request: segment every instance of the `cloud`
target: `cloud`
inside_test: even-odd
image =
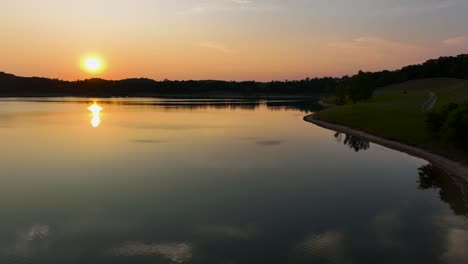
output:
[[[252,4],[253,2],[254,1],[244,0],[231,0],[232,2],[240,4]]]
[[[396,7],[384,10],[386,11],[383,14],[394,16],[411,16],[424,15],[432,13],[439,12],[446,9],[452,8],[463,7],[468,4],[463,0],[429,0],[425,1],[421,1],[418,5],[418,3],[411,5],[399,5]]]
[[[383,50],[387,52],[392,50],[403,51],[411,51],[418,50],[422,47],[405,43],[398,41],[393,41],[385,39],[369,36],[365,36],[361,37],[355,38],[350,41],[344,43],[340,46],[341,48],[356,49],[379,50]]]
[[[202,13],[210,9],[212,7],[208,6],[199,6],[195,7],[192,7],[188,9],[177,12],[180,14],[195,14]]]
[[[329,43],[324,49],[322,53],[330,57],[339,58],[340,65],[344,65],[350,67],[355,67],[355,65],[362,65],[362,70],[378,70],[395,68],[399,68],[406,65],[416,63],[420,63],[430,57],[434,52],[435,48],[420,45],[370,36],[363,36],[348,40]]]
[[[459,36],[450,38],[447,39],[442,41],[443,44],[447,46],[461,46],[465,47],[468,46],[468,36]]]
[[[240,4],[250,4],[254,2],[247,0],[246,0],[230,0],[233,2]]]
[[[397,69],[404,66],[414,64],[421,63],[429,59],[445,55],[454,55],[466,52],[468,49],[468,35],[461,35],[443,40],[434,41],[430,43],[418,44],[397,40],[386,39],[372,36],[363,36],[352,39],[339,42],[332,42],[328,44],[323,53],[331,57],[339,58],[341,64],[350,66],[355,65],[365,65],[362,70],[368,70]]]
[[[204,42],[197,44],[201,47],[214,50],[216,51],[226,53],[230,53],[234,51],[232,50],[224,45],[224,44],[216,42]]]
[[[251,11],[269,11],[278,9],[279,5],[269,3],[265,3],[261,4],[254,1],[248,0],[231,0],[229,1],[222,1],[206,3],[183,10],[178,13],[181,14],[199,14],[207,12],[228,12],[236,10]]]

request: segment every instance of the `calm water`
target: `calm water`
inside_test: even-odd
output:
[[[99,101],[104,110],[93,117],[87,109],[90,101],[79,99],[41,99],[24,101],[0,100],[0,145],[2,150],[0,168],[0,263],[227,263],[468,263],[468,227],[465,195],[462,189],[423,160],[318,127],[302,120],[307,111],[314,110],[303,103],[272,102],[257,104],[240,101],[168,101],[141,99]]]

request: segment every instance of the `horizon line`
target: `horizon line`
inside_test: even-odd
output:
[[[309,79],[311,80],[316,79],[325,79],[329,78],[336,79],[344,79],[342,78],[353,76],[363,70],[359,70],[354,74],[350,75],[346,74],[341,76],[332,76],[310,77],[304,77],[301,79],[288,79],[278,80],[280,79],[266,81],[250,80],[233,80],[211,79],[177,79],[179,80],[171,79],[156,79],[145,77],[129,77],[121,79],[106,79],[98,77],[89,78],[85,79],[69,80],[53,77],[35,76],[22,76],[7,72],[1,71],[0,70],[0,74],[11,75],[15,77],[22,78],[35,78],[55,80],[66,82],[74,82],[94,80],[113,81],[115,82],[127,80],[148,80],[156,82],[172,81],[173,82],[186,82],[193,81],[197,82],[204,81],[232,82],[236,82],[240,83],[245,82],[266,83],[277,82],[286,82],[303,81]],[[396,69],[391,70],[387,69],[374,71],[365,71],[363,72],[373,73],[389,71],[398,71],[408,67],[422,65],[428,62],[433,60],[437,60],[443,58],[454,58],[462,56],[468,56],[468,53],[461,53],[461,54],[449,56],[440,56],[436,58],[427,59],[419,64],[412,64],[400,67]]]

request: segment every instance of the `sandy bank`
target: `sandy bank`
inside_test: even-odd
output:
[[[468,167],[464,165],[446,158],[442,156],[432,153],[420,148],[404,144],[399,142],[386,139],[363,131],[353,129],[346,126],[334,124],[314,119],[313,115],[304,117],[305,121],[313,123],[324,128],[333,130],[339,132],[346,133],[383,146],[415,156],[426,160],[430,162],[434,165],[442,169],[452,176],[455,176],[462,179],[463,181],[468,182]]]

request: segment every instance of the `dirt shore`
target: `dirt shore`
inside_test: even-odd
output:
[[[464,165],[446,158],[442,156],[432,153],[420,148],[408,145],[395,141],[390,140],[362,131],[353,129],[346,126],[334,124],[318,120],[316,120],[312,115],[304,117],[305,121],[313,123],[324,128],[333,130],[339,132],[346,133],[383,146],[415,156],[426,160],[445,171],[452,176],[455,176],[468,183],[468,167]]]

